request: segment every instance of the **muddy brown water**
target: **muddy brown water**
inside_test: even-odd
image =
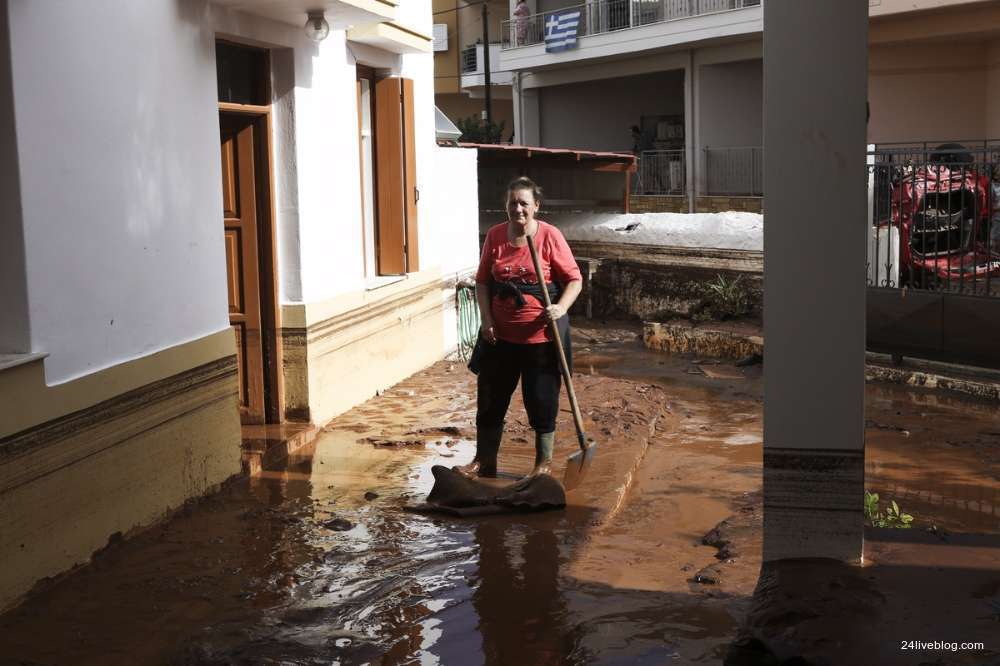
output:
[[[759,503],[762,401],[759,366],[744,369],[744,379],[711,379],[698,372],[691,359],[648,353],[626,335],[608,335],[576,346],[576,370],[657,383],[669,391],[669,409],[682,420],[675,432],[658,431],[620,513],[597,530],[587,509],[473,520],[415,515],[399,510],[429,492],[431,462],[454,464],[470,459],[474,445],[468,439],[443,437],[425,449],[382,449],[358,440],[366,419],[387,427],[406,418],[400,412],[356,411],[344,416],[346,429],[322,434],[311,448],[257,478],[232,481],[218,493],[188,506],[167,522],[109,546],[74,573],[40,585],[22,605],[0,617],[0,663],[27,664],[381,664],[720,663],[747,610],[760,566],[759,548],[751,546],[721,562],[701,538],[719,522]],[[1000,532],[996,509],[998,416],[986,406],[898,387],[868,387],[868,474],[876,491],[895,498],[921,522],[961,531]],[[432,405],[443,422],[469,416],[468,396],[441,394]],[[693,581],[703,571],[715,572],[711,585]]]

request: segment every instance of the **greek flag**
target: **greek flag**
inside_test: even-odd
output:
[[[547,53],[559,52],[576,47],[578,28],[582,11],[578,10],[555,12],[546,17],[544,35],[545,49]]]

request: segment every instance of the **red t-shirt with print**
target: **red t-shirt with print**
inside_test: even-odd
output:
[[[488,284],[492,281],[534,284],[538,282],[528,246],[516,247],[509,242],[507,236],[507,222],[493,226],[487,233],[476,278],[477,283]],[[525,293],[525,305],[519,308],[515,300],[494,295],[491,304],[497,338],[509,342],[523,344],[546,342],[550,338],[542,301]],[[536,219],[538,228],[534,239],[546,283],[555,282],[564,285],[572,281],[582,279],[580,270],[564,237],[557,227]]]

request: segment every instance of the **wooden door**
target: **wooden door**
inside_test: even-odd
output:
[[[223,206],[229,310],[230,323],[236,336],[239,377],[239,407],[242,424],[260,424],[265,422],[264,395],[264,382],[258,244],[257,188],[255,157],[258,138],[256,118],[232,114],[220,114]]]

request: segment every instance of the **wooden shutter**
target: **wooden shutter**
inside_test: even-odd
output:
[[[406,272],[404,249],[406,236],[406,197],[404,173],[404,139],[403,116],[401,112],[402,84],[400,78],[387,78],[375,82],[375,131],[377,198],[377,220],[376,237],[378,274],[383,275],[402,274]]]
[[[403,152],[404,176],[406,257],[406,272],[415,272],[419,270],[418,251],[417,215],[417,207],[418,191],[416,185],[415,137],[414,108],[414,85],[411,79],[402,79]]]

